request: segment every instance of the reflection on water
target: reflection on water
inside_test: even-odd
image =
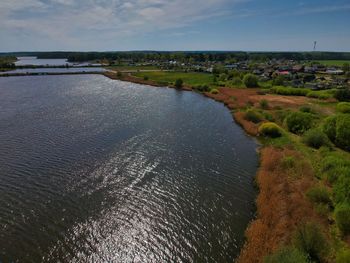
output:
[[[68,73],[87,72],[102,72],[106,71],[104,68],[100,67],[85,67],[81,68],[77,67],[73,67],[71,68],[36,68],[30,69],[32,68],[21,69],[17,69],[9,71],[4,72],[0,72],[0,75],[13,74],[18,74],[37,73],[64,73]]]
[[[237,255],[244,238],[244,231],[254,211],[254,199],[255,193],[252,182],[257,166],[256,144],[233,122],[229,112],[223,105],[196,94],[164,88],[155,88],[111,80],[100,76],[51,76],[0,78],[0,87],[0,261],[36,262],[232,262]]]

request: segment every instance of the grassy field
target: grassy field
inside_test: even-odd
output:
[[[114,66],[110,66],[105,68],[110,69],[118,71],[130,71],[147,70],[158,70],[159,68],[155,66],[135,66],[121,65],[118,65]]]
[[[350,65],[350,61],[348,60],[318,60],[313,62],[319,62],[319,63],[324,65],[327,66],[343,66],[344,63],[349,63]]]
[[[148,77],[150,81],[151,80],[158,82],[163,82],[174,83],[177,79],[181,79],[183,80],[185,84],[193,86],[204,85],[208,85],[212,83],[213,81],[213,75],[211,74],[199,73],[193,72],[189,73],[181,72],[168,72],[158,71],[156,72],[141,72],[133,74],[133,75],[141,78]]]

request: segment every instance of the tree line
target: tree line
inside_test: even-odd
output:
[[[305,60],[350,60],[350,52],[253,52],[231,51],[181,51],[176,52],[166,51],[131,51],[127,52],[28,52],[6,53],[0,53],[0,56],[35,56],[43,59],[48,58],[52,59],[67,58],[71,62],[79,62],[96,60],[123,61],[129,60],[136,63],[141,62],[154,60],[157,61],[165,61],[174,60],[184,62],[208,62],[212,61],[221,62],[236,62],[248,60],[259,61],[263,62],[273,59],[282,59],[302,61]]]

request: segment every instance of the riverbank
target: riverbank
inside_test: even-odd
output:
[[[29,76],[36,76],[53,75],[81,75],[94,74],[98,74],[100,75],[104,73],[102,72],[28,72],[24,73],[2,73],[1,72],[0,77],[10,77]]]
[[[259,151],[260,155],[260,167],[256,179],[259,192],[256,202],[257,208],[256,217],[249,226],[246,232],[246,242],[238,259],[240,263],[264,262],[265,257],[275,253],[277,258],[281,252],[285,258],[294,258],[296,252],[306,259],[299,262],[308,262],[307,258],[321,262],[334,262],[341,253],[349,251],[350,239],[348,234],[341,231],[335,219],[335,208],[337,204],[333,197],[337,192],[333,190],[333,186],[326,177],[326,171],[319,165],[337,153],[345,161],[350,161],[350,155],[328,143],[318,150],[304,143],[302,133],[291,133],[286,125],[285,120],[288,115],[295,112],[302,112],[311,117],[314,127],[323,125],[325,119],[335,114],[335,101],[331,100],[325,101],[303,97],[274,95],[266,94],[258,89],[246,89],[218,88],[215,93],[205,92],[201,94],[225,104],[238,124],[240,124],[247,133],[258,138],[262,145]],[[158,82],[129,75],[109,73],[103,74],[107,77],[114,79],[159,87],[165,86]],[[259,129],[262,123],[271,122],[275,122],[279,127],[281,135],[276,138],[260,136]],[[311,244],[301,245],[297,242],[298,238],[310,239]],[[192,90],[191,86],[184,86],[184,90]],[[310,254],[310,249],[315,251]],[[317,244],[316,239],[321,240]]]

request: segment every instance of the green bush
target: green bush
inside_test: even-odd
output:
[[[210,88],[206,85],[198,85],[200,86],[196,86],[195,89],[201,92],[209,92],[210,90]]]
[[[183,80],[181,79],[177,79],[175,82],[175,87],[178,88],[182,88],[183,84]]]
[[[326,179],[332,184],[334,184],[342,175],[347,174],[350,176],[350,167],[348,166],[341,166],[339,165],[328,171],[325,174]]]
[[[252,74],[249,73],[244,76],[243,81],[247,88],[251,88],[258,87],[258,80],[257,76],[256,76]]]
[[[267,112],[264,112],[262,113],[265,119],[271,122],[273,122],[275,120],[273,116],[272,114],[271,116],[271,114]]]
[[[307,106],[302,106],[299,110],[302,112],[309,113],[313,113],[313,109],[312,111],[311,107]]]
[[[322,91],[312,91],[308,92],[306,96],[310,98],[315,98],[319,99],[324,100],[331,98],[332,98],[332,94],[328,92]]]
[[[218,94],[219,92],[219,90],[214,88],[212,89],[211,89],[210,93],[213,94]]]
[[[273,85],[276,86],[283,86],[285,79],[286,78],[282,75],[280,75],[276,77],[273,81]]]
[[[281,110],[277,110],[275,113],[276,119],[280,121],[280,122],[284,122],[285,118],[290,114],[290,110],[285,110],[279,109]]]
[[[322,186],[317,186],[312,188],[306,193],[306,194],[309,199],[313,202],[319,204],[324,204],[331,205],[332,203],[329,192],[328,191],[326,187]]]
[[[260,135],[262,135],[268,137],[276,138],[281,136],[282,135],[282,131],[280,127],[276,124],[272,122],[269,122],[261,124],[258,130]]]
[[[337,90],[334,96],[337,100],[342,101],[350,101],[350,88],[345,88],[347,89],[341,89]]]
[[[336,108],[338,112],[343,113],[350,113],[350,102],[341,102],[337,104]]]
[[[249,109],[245,114],[244,118],[249,121],[253,122],[254,123],[258,123],[262,121],[263,119],[263,118],[260,113],[257,112],[251,109]]]
[[[335,217],[336,223],[339,229],[342,233],[346,235],[350,233],[350,207],[349,203],[343,203],[343,204],[336,206],[335,213]]]
[[[145,81],[149,80],[149,77],[148,76],[144,76],[143,78]]]
[[[334,201],[337,203],[341,203],[345,202],[350,203],[350,174],[342,174],[338,179],[335,184],[333,190],[334,197]]]
[[[323,262],[323,260],[326,256],[328,251],[328,245],[325,237],[319,225],[312,223],[307,223],[300,226],[296,231],[294,236],[293,241],[294,246],[308,256],[310,260],[318,262]]]
[[[303,143],[304,143],[309,146],[314,148],[319,149],[320,147],[329,145],[329,141],[327,136],[319,129],[312,129],[307,131],[306,131],[302,139]]]
[[[290,248],[286,247],[288,248],[283,248],[279,250],[273,254],[268,256],[264,258],[264,263],[308,263],[308,259],[306,255],[304,254],[299,250],[295,248]]]
[[[264,109],[268,109],[269,107],[268,101],[266,100],[261,100],[259,103],[261,108]]]
[[[343,249],[338,252],[336,258],[336,263],[349,263],[350,261],[350,249],[346,248],[348,249]]]
[[[326,118],[324,123],[323,126],[323,131],[328,137],[332,142],[334,142],[336,137],[336,116],[331,116]]]
[[[335,142],[337,146],[341,148],[349,151],[350,149],[350,115],[346,114],[341,114],[343,115],[339,115],[336,120],[336,135]]]
[[[231,84],[234,86],[239,86],[239,87],[243,85],[243,84],[242,80],[238,77],[234,77],[231,81]]]
[[[296,88],[288,87],[278,86],[271,89],[273,93],[281,95],[292,96],[306,96],[310,91],[309,89],[301,88]]]
[[[286,117],[285,121],[289,131],[290,131],[297,134],[301,134],[308,130],[312,127],[313,119],[314,119],[313,115],[309,113],[297,112],[292,112]]]

